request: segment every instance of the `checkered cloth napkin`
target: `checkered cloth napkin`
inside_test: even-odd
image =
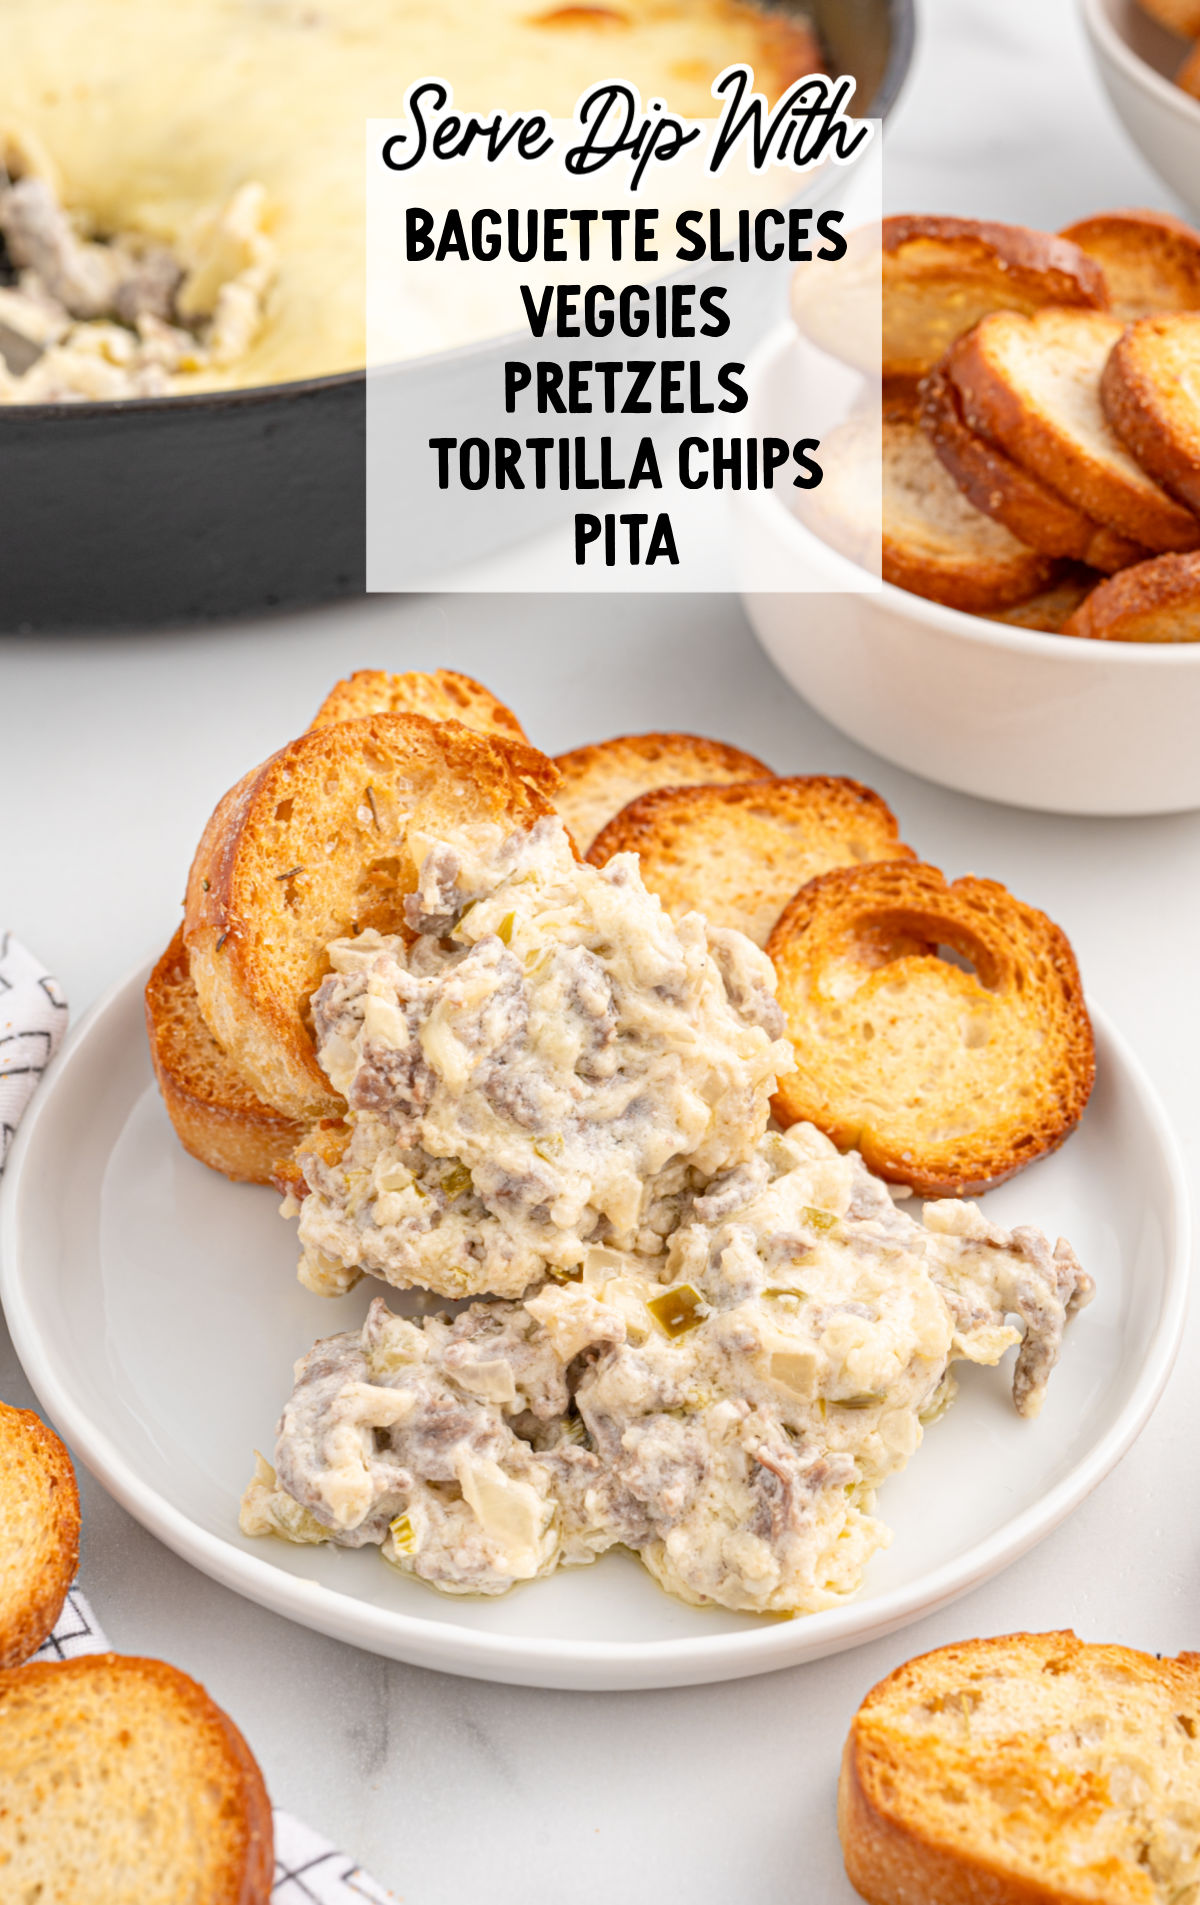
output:
[[[68,1009],[57,982],[11,934],[0,929],[0,1174],[20,1120],[66,1028]],[[395,1899],[348,1857],[290,1814],[276,1809],[273,1816],[276,1869],[272,1894],[273,1905],[394,1905]],[[64,1660],[108,1650],[108,1642],[83,1592],[76,1586],[70,1590],[54,1630],[34,1658]]]
[[[18,1124],[66,1028],[68,1009],[58,984],[12,934],[0,928],[0,1170],[1,1174]]]

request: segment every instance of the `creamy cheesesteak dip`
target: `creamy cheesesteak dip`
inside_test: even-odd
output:
[[[68,217],[48,180],[32,172],[12,179],[0,162],[0,402],[27,403],[110,400],[165,395],[179,374],[230,369],[245,355],[257,335],[275,268],[275,246],[265,230],[264,193],[254,182],[241,186],[225,204],[198,213],[174,246],[135,232],[97,242],[80,217]]]
[[[1012,1398],[1021,1415],[1036,1416],[1068,1321],[1094,1287],[1067,1245],[1030,1228],[999,1230],[973,1205],[945,1200],[912,1217],[855,1154],[843,1155],[812,1126],[767,1130],[772,1074],[792,1062],[778,1032],[770,962],[737,932],[714,932],[694,913],[674,924],[642,886],[632,855],[598,870],[576,864],[560,827],[546,821],[525,837],[431,844],[411,906],[414,944],[367,934],[332,948],[334,971],[314,999],[323,1063],[351,1106],[352,1138],[337,1164],[310,1158],[302,1275],[318,1288],[343,1289],[364,1268],[399,1285],[422,1281],[450,1294],[501,1288],[523,1300],[475,1300],[457,1315],[396,1316],[376,1298],[361,1329],[321,1341],[297,1366],[271,1463],[261,1457],[241,1510],[245,1533],[378,1549],[391,1565],[448,1593],[491,1595],[624,1544],[681,1600],[761,1613],[809,1613],[851,1595],[888,1532],[874,1514],[878,1485],[903,1468],[955,1392],[954,1361],[993,1364],[1018,1344]]]
[[[592,1242],[657,1255],[676,1220],[672,1200],[694,1171],[706,1178],[748,1160],[766,1125],[776,1076],[793,1066],[769,960],[740,933],[711,927],[695,912],[676,923],[641,883],[636,855],[617,855],[601,870],[576,861],[562,823],[546,818],[525,834],[482,827],[470,841],[431,843],[406,910],[415,943],[368,932],[330,947],[333,972],[313,998],[320,1064],[350,1107],[349,1144],[334,1163],[315,1150],[301,1154],[310,1190],[300,1212],[301,1280],[320,1293],[340,1293],[367,1271],[402,1289],[417,1284],[455,1298],[478,1292],[515,1297],[548,1275],[577,1270]]]
[[[0,376],[0,402],[174,394],[252,386],[359,369],[367,362],[364,123],[400,113],[407,86],[424,76],[444,76],[460,113],[530,110],[568,118],[586,88],[616,75],[690,120],[714,116],[713,78],[732,62],[747,61],[771,101],[822,63],[812,29],[793,12],[723,0],[410,0],[0,0],[0,168],[39,181],[38,222],[67,220],[71,237],[165,258],[159,282],[190,268],[191,249],[250,183],[252,221],[257,261],[236,257],[226,282],[256,268],[269,232],[270,273],[256,276],[227,322],[207,296],[154,301],[152,326],[129,316],[129,297],[116,305],[49,291],[40,266],[21,264],[41,281],[8,308],[15,357],[32,367]],[[494,286],[466,295],[457,270],[409,296],[396,343],[406,358],[499,334]],[[92,253],[88,277],[108,271]]]

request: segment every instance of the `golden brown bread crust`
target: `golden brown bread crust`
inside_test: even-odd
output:
[[[145,1013],[151,1055],[160,1092],[175,1131],[185,1149],[202,1163],[234,1180],[278,1185],[282,1169],[307,1127],[282,1115],[258,1098],[216,1041],[203,1018],[191,973],[181,925],[151,974],[145,993]]]
[[[1051,587],[1008,609],[994,615],[991,619],[1011,625],[1048,633],[1061,633],[1067,621],[1080,607],[1090,593],[1104,578],[1098,572],[1073,564],[1068,571]]]
[[[1200,0],[1139,0],[1144,10],[1162,25],[1182,36],[1190,38],[1200,37]]]
[[[406,844],[411,825],[441,832],[484,821],[521,829],[554,812],[550,800],[559,778],[552,764],[529,747],[416,715],[381,714],[308,731],[229,791],[206,829],[188,880],[183,933],[202,1012],[219,1043],[259,1097],[286,1116],[306,1122],[338,1114],[342,1104],[320,1070],[307,1021],[311,995],[327,969],[326,947],[332,939],[365,930],[404,931],[403,898],[415,887],[416,867]]]
[[[62,1442],[35,1413],[0,1404],[0,1666],[8,1670],[29,1659],[53,1629],[78,1566],[80,1515],[78,1491],[71,1460]]]
[[[180,1795],[170,1790],[171,1773],[184,1774],[209,1821],[202,1851],[208,1867],[185,1873],[196,1905],[269,1905],[274,1874],[272,1809],[260,1769],[238,1728],[197,1682],[165,1662],[111,1653],[52,1663],[35,1663],[0,1674],[0,1763],[6,1763],[5,1805],[0,1814],[0,1855],[10,1870],[19,1856],[22,1877],[37,1872],[35,1896],[70,1897],[70,1886],[86,1873],[90,1897],[132,1897],[138,1882],[137,1853],[127,1849],[142,1836],[149,1870],[164,1856],[156,1840],[166,1829],[145,1787],[151,1735],[176,1749],[158,1769],[160,1808],[167,1817]],[[112,1864],[107,1849],[113,1827],[127,1822],[134,1827]],[[63,1777],[52,1782],[37,1776],[36,1766],[52,1756]],[[75,1793],[95,1781],[93,1805],[72,1803]]]
[[[1200,99],[1200,38],[1197,43],[1185,59],[1176,76],[1176,82],[1180,88],[1194,97]]]
[[[1063,624],[1062,634],[1107,641],[1174,642],[1200,641],[1200,553],[1162,556],[1122,572],[1093,590]]]
[[[871,1171],[930,1196],[983,1191],[1059,1145],[1080,1120],[1094,1081],[1094,1044],[1076,963],[1066,935],[1044,915],[1016,899],[1000,884],[968,876],[951,884],[932,866],[902,862],[840,869],[813,880],[785,908],[766,945],[778,975],[778,997],[796,1053],[797,1070],[781,1082],[772,1107],[782,1125],[811,1120],[842,1149],[858,1148]],[[937,956],[942,945],[969,963],[969,970]]]
[[[1095,521],[1025,469],[996,444],[971,430],[963,418],[960,399],[948,367],[954,363],[955,345],[945,361],[946,367],[935,369],[921,384],[921,421],[945,467],[974,507],[998,521],[1027,546],[1050,556],[1081,562],[1107,574],[1144,559],[1148,553],[1142,546]]]
[[[1104,363],[1123,332],[1120,323],[1100,312],[1066,312],[1051,308],[1027,317],[1004,311],[984,319],[959,344],[945,367],[957,390],[964,422],[973,431],[998,443],[1014,460],[1092,518],[1158,553],[1200,547],[1200,520],[1130,462],[1119,440],[1108,431],[1098,400],[1085,425],[1073,412],[1066,421],[1033,400],[1025,367],[1054,353],[1059,360],[1077,359],[1080,389],[1090,389],[1093,363],[1097,400]]]
[[[838,1797],[838,1825],[848,1877],[869,1905],[1145,1905],[1167,1896],[1184,1900],[1193,1888],[1155,1882],[1151,1869],[1158,1861],[1154,1815],[1169,1810],[1164,1799],[1148,1796],[1143,1806],[1122,1803],[1109,1784],[1101,1751],[1090,1752],[1086,1740],[1113,1737],[1113,1752],[1135,1764],[1161,1723],[1177,1734],[1179,1757],[1187,1759],[1200,1695],[1200,1655],[1163,1659],[1118,1646],[1084,1644],[1068,1631],[967,1640],[907,1661],[869,1692],[854,1717],[843,1752]],[[1143,1701],[1154,1708],[1140,1740],[1126,1723],[1129,1710]],[[1048,1741],[1065,1736],[1071,1743],[1063,1756],[1046,1750]],[[1175,1786],[1174,1802],[1190,1810],[1195,1794]]]
[[[554,802],[581,853],[585,855],[603,826],[631,801],[659,787],[707,783],[721,783],[772,777],[772,770],[749,753],[724,742],[690,734],[655,732],[625,736],[571,750],[554,759],[562,778]]]
[[[898,821],[881,797],[855,780],[811,775],[735,784],[658,789],[632,802],[599,834],[587,858],[600,867],[617,852],[637,852],[643,881],[675,916],[692,909],[703,911],[712,925],[737,927],[762,947],[786,902],[800,885],[832,867],[878,860],[916,859],[899,837]]]
[[[1107,281],[1112,312],[1126,323],[1154,313],[1200,308],[1200,232],[1170,213],[1138,208],[1101,212],[1063,229],[1059,236],[1077,245],[1099,264]]]
[[[528,740],[516,716],[483,685],[458,671],[440,669],[427,672],[388,673],[376,670],[360,670],[337,684],[325,699],[310,726],[316,728],[377,713],[419,713],[433,720],[456,720],[471,729],[524,743]]]
[[[931,369],[957,337],[990,311],[1009,309],[1028,313],[1048,304],[1104,309],[1108,301],[1107,285],[1100,267],[1070,242],[1030,228],[986,221],[908,214],[883,220],[883,375],[922,376]]]
[[[1181,312],[1146,318],[1131,325],[1116,344],[1105,367],[1100,389],[1105,412],[1115,433],[1148,472],[1193,512],[1200,512],[1200,312]]]

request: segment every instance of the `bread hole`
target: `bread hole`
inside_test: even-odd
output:
[[[936,949],[936,955],[942,962],[956,967],[974,976],[979,977],[975,962],[968,956],[953,945],[939,944]]]
[[[275,809],[275,820],[285,824],[291,820],[293,812],[294,802],[292,798],[286,798],[278,803]]]
[[[1184,1714],[1176,1714],[1176,1722],[1189,1740],[1194,1740],[1196,1736],[1196,1723],[1192,1716]]]
[[[1042,1671],[1056,1677],[1068,1672],[1071,1664],[1068,1658],[1061,1656],[1053,1656],[1043,1663]]]

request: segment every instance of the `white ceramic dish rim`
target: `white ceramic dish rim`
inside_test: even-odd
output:
[[[827,545],[790,512],[776,491],[745,491],[739,499],[740,508],[761,515],[765,528],[775,542],[793,548],[809,570],[818,565],[839,581],[839,593],[858,593],[892,614],[963,637],[978,646],[1067,664],[1083,669],[1102,663],[1107,668],[1200,668],[1200,643],[1154,643],[1103,641],[1021,628],[951,608],[881,580],[878,586],[854,587],[853,577],[869,573]],[[751,358],[747,378],[753,390],[773,371],[797,340],[793,327],[785,322],[768,334]],[[758,589],[742,591],[749,596],[772,593]]]
[[[441,1629],[438,1650],[442,1661],[473,1677],[504,1676],[539,1685],[534,1669],[551,1670],[559,1677],[540,1684],[563,1684],[572,1671],[587,1676],[586,1684],[603,1685],[605,1672],[633,1675],[632,1685],[678,1684],[758,1674],[836,1651],[894,1630],[920,1614],[940,1607],[1019,1558],[1060,1524],[1117,1464],[1140,1434],[1162,1395],[1177,1355],[1185,1322],[1190,1260],[1190,1214],[1187,1187],[1177,1142],[1155,1089],[1126,1042],[1095,1005],[1089,1003],[1098,1039],[1120,1063],[1161,1153],[1170,1187],[1175,1248],[1167,1260],[1161,1312],[1137,1382],[1122,1412],[1070,1473],[1036,1503],[952,1562],[889,1594],[735,1634],[648,1642],[571,1641],[488,1634],[464,1628]],[[154,962],[149,960],[108,988],[67,1036],[19,1129],[0,1188],[0,1298],[18,1356],[44,1409],[111,1495],[143,1525],[198,1569],[249,1599],[320,1631],[388,1656],[404,1658],[407,1641],[428,1659],[430,1624],[419,1617],[373,1605],[286,1572],[202,1528],[142,1479],[111,1438],[96,1428],[66,1386],[37,1332],[18,1266],[18,1210],[25,1158],[48,1106],[95,1029],[132,988],[142,989]]]
[[[1106,0],[1080,0],[1080,8],[1089,29],[1106,54],[1159,103],[1170,110],[1185,123],[1200,131],[1200,102],[1161,74],[1135,51],[1115,28],[1106,7]]]

